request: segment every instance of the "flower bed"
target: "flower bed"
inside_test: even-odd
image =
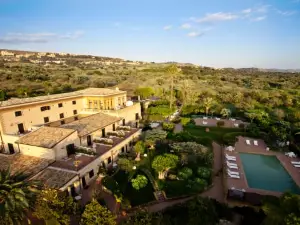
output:
[[[96,143],[105,144],[109,145],[113,145],[113,140],[109,138],[95,138],[93,141]]]
[[[126,135],[124,130],[120,130],[116,131],[113,131],[107,132],[108,137],[109,136],[124,137]]]
[[[120,126],[116,129],[119,130],[130,131],[131,129],[131,127],[129,126]]]

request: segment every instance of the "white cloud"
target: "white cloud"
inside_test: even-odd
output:
[[[8,33],[0,38],[0,43],[13,44],[34,43],[46,43],[57,40],[62,39],[76,39],[83,35],[85,33],[82,31],[74,31],[76,32],[72,32],[64,34],[51,33],[47,32],[37,33]]]
[[[256,12],[261,13],[267,13],[268,12],[270,7],[272,6],[270,5],[261,5],[257,7],[253,10]]]
[[[204,32],[197,32],[193,31],[195,32],[191,32],[187,34],[189,37],[198,37],[204,35]]]
[[[258,17],[251,19],[251,21],[256,22],[258,22],[266,19],[266,16],[262,16]]]
[[[248,14],[252,12],[252,9],[251,8],[247,8],[249,9],[242,10],[243,15],[244,14]]]
[[[286,11],[276,10],[278,14],[279,14],[283,16],[289,16],[293,15],[297,13],[297,11]]]
[[[183,24],[181,26],[182,29],[190,29],[192,27],[191,24],[187,23]]]
[[[231,13],[227,13],[219,12],[218,13],[206,14],[206,16],[202,18],[198,19],[196,19],[196,22],[200,23],[209,22],[214,22],[225,21],[234,20],[238,18],[239,18],[239,16],[235,14]]]
[[[164,30],[168,30],[172,29],[172,26],[170,25],[165,26],[163,28]]]

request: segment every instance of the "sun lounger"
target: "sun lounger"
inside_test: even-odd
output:
[[[209,119],[207,117],[203,117],[203,119]]]
[[[235,122],[234,126],[237,127],[240,125],[236,123]]]
[[[228,168],[227,171],[229,174],[235,175],[239,175],[239,172],[229,170]]]
[[[230,159],[232,161],[236,161],[236,157],[234,156],[226,155],[226,159]]]
[[[216,120],[220,120],[220,118],[216,117]]]
[[[239,179],[240,177],[241,176],[230,174],[228,172],[228,176],[231,178],[234,178]]]
[[[300,165],[298,164],[293,164],[294,167],[299,168],[300,168]]]
[[[247,145],[251,145],[250,140],[247,139],[246,142]]]
[[[228,155],[226,152],[226,157],[228,158],[232,158],[236,159],[236,156],[234,156]]]
[[[233,163],[226,161],[227,165],[237,166],[237,164],[235,163]]]
[[[227,162],[228,161],[232,161],[236,162],[236,159],[234,158],[228,158],[226,157]]]
[[[300,166],[300,161],[291,161],[292,164],[297,164],[295,165],[299,164]]]
[[[254,145],[257,146],[258,146],[258,141],[256,140],[254,140]]]
[[[204,121],[202,122],[204,125],[209,124],[207,122]]]
[[[226,166],[230,169],[238,169],[238,167],[233,165],[228,165]]]

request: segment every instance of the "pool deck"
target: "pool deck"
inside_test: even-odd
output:
[[[248,153],[264,155],[276,156],[282,165],[290,175],[299,188],[300,186],[300,168],[294,167],[291,163],[291,161],[300,161],[300,158],[290,158],[286,156],[281,152],[269,151],[266,150],[266,145],[264,141],[260,139],[256,139],[243,137],[238,137],[238,140],[235,145],[235,150],[231,152],[224,149],[223,151],[224,153],[224,166],[225,170],[224,174],[226,174],[226,188],[229,189],[233,188],[238,189],[243,189],[247,192],[251,193],[255,193],[263,195],[270,195],[279,196],[283,193],[279,192],[271,191],[260,189],[250,188],[248,185],[244,170],[243,165],[238,153],[242,152],[243,153]],[[231,178],[227,175],[226,154],[236,157],[236,164],[238,165],[238,169],[230,169],[231,171],[235,171],[240,173],[240,179]],[[246,145],[246,139],[250,141],[251,145]],[[254,145],[254,140],[258,140],[258,146]]]
[[[216,118],[209,118],[205,119],[201,118],[194,118],[194,121],[197,126],[215,127],[217,127],[217,122],[222,121],[224,122],[224,126],[222,127],[229,128],[239,128],[239,125],[242,124],[247,125],[249,124],[240,120],[239,120],[221,119],[221,117],[218,121]],[[205,124],[202,123],[204,122]]]

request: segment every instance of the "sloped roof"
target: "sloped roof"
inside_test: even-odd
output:
[[[26,98],[13,98],[5,101],[1,101],[0,104],[0,110],[2,106],[3,107],[17,105],[29,103],[33,103],[43,101],[49,101],[64,98],[76,97],[81,96],[86,96],[93,95],[102,96],[111,95],[115,94],[126,93],[126,91],[121,91],[117,89],[99,88],[88,88],[81,90],[67,93],[57,94],[42,96]]]
[[[103,113],[98,113],[90,116],[85,117],[67,124],[62,125],[59,127],[63,128],[77,130],[80,137],[87,135],[93,132],[103,128],[114,123],[119,121],[123,119],[122,118],[105,114]]]
[[[76,131],[72,129],[68,129],[56,127],[42,127],[34,131],[19,138],[18,143],[21,144],[35,146],[47,148],[49,148],[49,149],[53,147],[57,144]]]
[[[36,176],[32,179],[34,180],[38,180],[42,182],[43,184],[44,185],[49,188],[53,188],[57,189],[61,188],[72,179],[78,175],[74,172],[70,172],[59,169],[51,168],[53,167],[48,167],[42,171]]]

